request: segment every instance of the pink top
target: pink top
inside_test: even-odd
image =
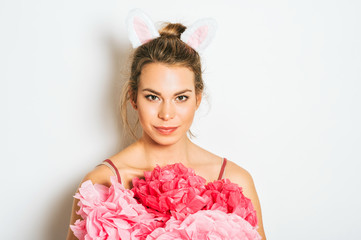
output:
[[[113,172],[117,177],[119,183],[121,183],[121,178],[118,170],[114,164],[110,159],[105,159],[101,164],[108,166]],[[228,159],[224,158],[223,157],[222,164],[219,175],[218,180],[221,180],[223,178],[226,164]]]

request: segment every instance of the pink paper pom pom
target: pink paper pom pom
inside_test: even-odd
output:
[[[183,221],[177,220],[173,217],[169,219],[164,228],[156,228],[145,240],[167,240],[171,239],[200,240],[210,239],[217,240],[215,239],[250,240],[260,240],[261,238],[255,227],[251,226],[247,221],[235,214],[227,214],[221,211],[215,210],[203,210],[193,214],[188,215]]]
[[[157,165],[152,172],[145,172],[145,179],[133,178],[133,191],[136,197],[144,206],[149,207],[151,212],[160,216],[166,221],[171,215],[177,218],[185,218],[189,213],[194,213],[202,209],[206,204],[206,199],[202,195],[206,190],[205,186],[206,180],[200,176],[196,175],[193,169],[187,168],[178,162],[177,164],[168,165],[162,168]]]
[[[241,217],[247,221],[253,226],[257,226],[257,218],[256,213],[250,199],[245,197],[242,192],[242,188],[237,185],[238,184],[233,183],[228,179],[222,179],[207,184],[206,187],[207,191],[205,191],[203,195],[208,197],[207,206],[203,209],[216,210],[220,210],[226,213],[234,213]]]
[[[115,177],[111,177],[111,185],[109,188],[105,186],[97,184],[93,185],[90,180],[83,183],[79,189],[79,193],[74,196],[79,200],[78,206],[80,207],[78,214],[82,216],[83,220],[77,220],[74,225],[70,226],[75,236],[80,240],[97,239],[143,239],[155,228],[163,225],[163,223],[158,221],[152,214],[147,212],[144,206],[138,203],[133,197],[133,192],[124,188],[121,184],[117,182]]]

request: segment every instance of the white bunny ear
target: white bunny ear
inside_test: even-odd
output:
[[[181,36],[181,40],[196,50],[196,51],[201,52],[207,47],[212,40],[215,34],[215,32],[217,28],[217,24],[215,20],[210,18],[206,18],[208,19],[201,19],[197,21],[192,25],[188,28],[185,31]]]
[[[129,13],[127,17],[126,22],[128,30],[128,35],[134,49],[141,45],[151,40],[160,36],[154,25],[154,24],[151,20],[142,10],[138,9],[134,9],[129,12]]]

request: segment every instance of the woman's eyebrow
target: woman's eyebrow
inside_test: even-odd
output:
[[[142,92],[149,91],[147,92],[151,92],[157,95],[162,95],[160,93],[154,90],[147,88],[146,88],[142,90]]]
[[[141,91],[143,92],[147,91],[155,94],[161,96],[161,93],[158,92],[154,90],[149,88],[146,88]],[[182,94],[188,92],[192,92],[192,90],[188,89],[186,89],[175,93],[174,96]]]
[[[185,89],[185,90],[180,91],[174,94],[175,95],[179,95],[187,92],[191,92],[193,91],[189,89]]]

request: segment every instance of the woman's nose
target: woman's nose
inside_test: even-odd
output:
[[[175,108],[172,103],[168,102],[163,102],[160,107],[160,109],[158,115],[159,118],[165,121],[167,121],[173,118],[175,114]]]

